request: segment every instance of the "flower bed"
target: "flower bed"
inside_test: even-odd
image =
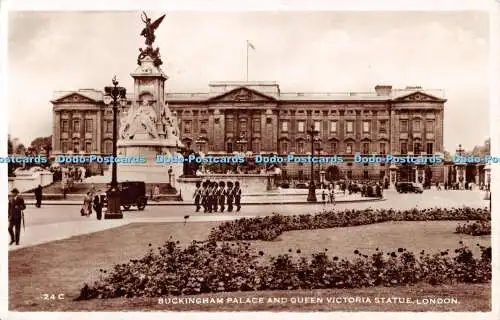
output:
[[[490,282],[491,278],[491,247],[481,247],[481,257],[474,257],[470,249],[461,244],[452,258],[448,250],[431,255],[423,251],[417,254],[408,251],[404,248],[400,248],[395,252],[384,252],[377,250],[369,255],[355,250],[356,258],[349,260],[330,257],[324,252],[314,254],[310,257],[300,257],[300,250],[297,251],[298,257],[286,254],[264,260],[264,252],[251,250],[249,243],[218,244],[214,241],[194,242],[186,248],[181,248],[178,242],[170,241],[156,251],[150,250],[142,259],[132,260],[128,263],[115,265],[109,273],[103,270],[101,279],[92,286],[84,285],[78,300],[98,298],[131,297],[153,297],[171,295],[190,295],[202,293],[246,291],[345,288],[354,288],[380,286],[399,286],[425,282],[433,285],[459,282],[472,283]]]
[[[482,220],[478,221],[468,222],[464,224],[459,224],[456,229],[456,233],[468,234],[474,236],[491,235],[491,221],[489,220]]]
[[[424,221],[447,220],[489,220],[491,219],[489,210],[476,208],[463,207],[459,208],[446,209],[442,208],[402,210],[384,209],[377,209],[334,211],[327,211],[314,215],[303,215],[285,216],[277,214],[270,216],[251,218],[244,218],[233,221],[224,222],[219,227],[212,230],[209,236],[209,240],[218,241],[259,240],[269,241],[274,240],[283,232],[297,230],[325,229],[330,228],[356,226],[392,221]]]

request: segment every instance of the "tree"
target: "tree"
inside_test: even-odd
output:
[[[31,148],[32,148],[35,153],[39,153],[43,151],[43,150],[46,152],[50,152],[52,149],[52,134],[51,136],[45,137],[40,137],[36,138],[31,142],[30,147]]]

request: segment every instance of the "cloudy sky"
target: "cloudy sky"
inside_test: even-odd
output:
[[[487,12],[456,12],[223,12],[169,12],[157,32],[156,44],[160,49],[164,63],[164,71],[171,77],[167,82],[167,92],[207,92],[209,81],[245,80],[245,40],[249,39],[257,49],[249,55],[249,80],[278,81],[282,92],[291,91],[309,92],[372,91],[376,84],[389,84],[397,88],[419,85],[429,89],[444,89],[448,101],[445,107],[445,148],[453,152],[460,142],[468,149],[483,142],[489,134],[489,102],[488,69],[489,36]],[[137,49],[143,45],[143,38],[139,36],[143,25],[138,12],[9,12],[8,80],[9,104],[9,133],[27,144],[35,137],[51,135],[52,131],[51,97],[53,91],[83,88],[102,88],[110,83],[115,73],[123,86],[132,89],[131,73],[136,67]],[[163,12],[147,12],[155,19]]]

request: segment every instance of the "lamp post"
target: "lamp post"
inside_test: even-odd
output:
[[[309,186],[309,190],[307,200],[307,202],[317,202],[316,193],[314,182],[313,162],[311,158],[311,178]],[[307,131],[307,133],[310,137],[311,143],[311,157],[314,156],[314,138],[317,133],[318,132],[314,130],[314,125],[312,125],[310,130]]]
[[[118,86],[118,82],[115,75],[112,80],[113,86],[105,86],[104,104],[108,105],[112,104],[113,112],[113,155],[114,160],[117,156],[117,135],[118,127],[117,129],[118,121],[117,122],[118,105],[125,107],[127,103],[126,96],[126,89]],[[117,165],[116,161],[112,161],[112,175],[111,186],[107,193],[107,211],[104,216],[105,219],[120,219],[124,217],[121,211],[120,198],[120,192],[118,188],[117,171]]]

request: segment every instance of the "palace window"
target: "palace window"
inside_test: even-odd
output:
[[[305,122],[303,121],[298,121],[298,125],[297,129],[298,127],[297,131],[300,133],[306,132],[305,131]]]
[[[258,140],[254,140],[256,141],[253,141],[252,146],[252,151],[255,153],[260,153],[260,142]]]
[[[367,180],[369,179],[369,175],[368,170],[364,170],[363,173],[363,178]]]
[[[67,153],[69,148],[68,147],[68,141],[62,141],[61,144],[61,148],[63,153]]]
[[[104,153],[107,154],[112,154],[113,149],[113,145],[112,141],[108,140],[105,140],[104,145]]]
[[[380,154],[386,154],[386,144],[384,143],[380,143]]]
[[[434,124],[434,120],[427,120],[426,123],[426,132],[429,132],[430,133],[435,131]]]
[[[354,129],[354,122],[352,121],[346,121],[346,132],[349,133],[353,133]]]
[[[317,151],[319,153],[321,150],[321,143],[319,142],[314,142],[313,150],[316,154]]]
[[[183,125],[184,129],[183,132],[186,134],[190,134],[191,132],[191,121],[184,121]]]
[[[241,119],[240,122],[240,132],[246,132],[247,130],[247,123],[246,119]]]
[[[286,142],[282,142],[281,151],[282,154],[284,154],[288,153],[288,143]]]
[[[233,124],[233,119],[227,119],[226,122],[226,128],[227,132],[232,132],[234,131]]]
[[[321,121],[314,121],[314,131],[319,132],[321,131]]]
[[[386,133],[387,131],[387,120],[380,120],[379,125],[379,133]]]
[[[407,144],[406,142],[401,142],[401,154],[406,154],[408,153],[408,149]]]
[[[331,152],[332,154],[336,154],[337,152],[337,144],[338,143],[335,142],[331,143]]]
[[[257,119],[253,119],[253,131],[256,132],[260,132],[261,126],[261,121],[258,117]]]
[[[91,119],[85,119],[85,131],[88,132],[92,132],[93,130],[93,120]]]
[[[347,177],[348,179],[352,179],[352,170],[347,170]]]
[[[271,125],[272,123],[272,118],[266,118],[266,123],[267,125]]]
[[[79,141],[75,140],[74,142],[73,140],[73,152],[77,153],[80,152],[80,145]]]
[[[332,133],[336,133],[337,131],[337,121],[330,121],[330,132]]]
[[[289,126],[288,127],[289,122],[287,121],[282,121],[281,131],[284,132],[288,132]]]
[[[370,133],[370,121],[363,121],[363,133]]]
[[[227,142],[227,153],[229,154],[233,153],[233,143],[231,142]]]
[[[421,131],[421,121],[417,119],[418,120],[414,120],[413,127],[413,131]]]
[[[366,155],[370,153],[370,144],[365,142],[362,147],[363,153],[364,154]]]
[[[112,133],[113,131],[113,121],[109,120],[106,120],[105,123],[105,129],[106,133]]]
[[[302,180],[304,179],[304,175],[303,170],[298,170],[298,180]]]
[[[298,142],[298,146],[297,151],[299,154],[304,154],[304,142]]]
[[[214,118],[214,122],[217,126],[220,122],[219,118]]]
[[[433,153],[433,144],[432,142],[428,142],[426,145],[426,154],[428,155],[432,155]]]
[[[400,132],[408,132],[408,120],[400,120]]]
[[[207,131],[208,121],[206,120],[201,120],[200,123],[200,133],[205,134],[203,133],[207,133]]]
[[[348,143],[346,146],[346,154],[352,154],[353,150],[353,145],[352,143]]]
[[[422,151],[421,144],[419,143],[414,143],[414,153],[415,155],[419,155]]]
[[[69,130],[69,121],[67,120],[62,120],[61,122],[61,126],[62,132],[68,132]]]
[[[80,121],[78,120],[74,120],[73,123],[73,132],[79,132],[80,130]]]
[[[85,144],[85,152],[87,153],[91,153],[92,151],[92,143],[88,141]]]

